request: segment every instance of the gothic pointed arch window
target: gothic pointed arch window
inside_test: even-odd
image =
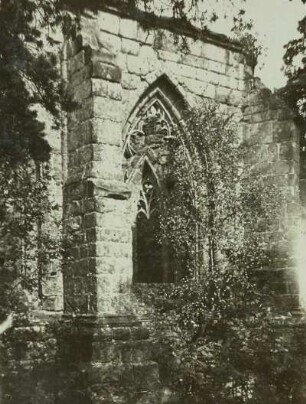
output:
[[[163,246],[159,240],[160,227],[159,208],[160,201],[159,194],[159,186],[155,176],[149,164],[146,161],[143,166],[141,187],[137,204],[137,212],[133,232],[133,270],[134,268],[133,278],[135,282],[152,283],[158,283],[167,281],[166,276],[165,268],[167,264],[164,255]]]
[[[160,240],[160,212],[164,173],[171,147],[169,147],[173,138],[173,124],[178,124],[180,118],[177,108],[178,103],[182,103],[182,97],[164,77],[157,81],[141,99],[133,111],[126,126],[123,150],[123,160],[124,180],[132,185],[133,193],[131,209],[137,208],[132,225],[133,235],[133,278],[135,282],[152,283],[169,282],[173,281],[173,270],[171,266],[171,246],[163,245]]]

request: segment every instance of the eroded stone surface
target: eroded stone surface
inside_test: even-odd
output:
[[[64,313],[96,317],[100,320],[95,324],[82,323],[77,334],[71,322],[66,333],[69,337],[61,346],[60,357],[72,366],[63,376],[70,380],[70,395],[64,402],[82,402],[80,397],[85,392],[75,389],[76,385],[91,395],[92,403],[117,402],[126,403],[121,386],[132,386],[138,394],[134,403],[161,403],[158,368],[151,355],[152,345],[147,331],[138,320],[141,310],[131,292],[135,267],[133,260],[133,231],[138,213],[150,214],[147,204],[151,189],[161,181],[169,153],[170,123],[181,123],[181,112],[185,105],[193,106],[203,99],[214,99],[221,103],[225,111],[230,111],[238,119],[241,138],[248,146],[247,162],[268,181],[287,191],[288,195],[283,218],[264,235],[279,256],[277,273],[268,268],[262,274],[262,279],[277,289],[282,296],[296,296],[297,290],[293,259],[293,245],[296,234],[295,223],[300,214],[300,188],[306,189],[304,164],[300,180],[300,158],[299,133],[289,111],[257,81],[250,77],[250,67],[245,64],[244,57],[237,47],[221,41],[187,36],[189,53],[185,54],[175,43],[173,33],[166,29],[145,31],[136,20],[124,18],[120,15],[99,12],[82,16],[80,34],[65,43],[65,66],[69,89],[78,105],[67,117],[66,125],[63,129],[60,152],[59,137],[54,154],[54,169],[57,173],[54,194],[61,199],[63,194],[63,212],[66,235],[72,240],[70,247],[71,256],[63,269],[63,284],[60,276],[53,278],[49,273],[45,290],[45,307],[51,310],[62,308],[64,298]],[[116,319],[112,327],[98,322],[111,316]],[[107,401],[109,390],[113,392],[114,401]],[[145,166],[150,172],[148,179],[144,177]],[[119,322],[126,316],[125,325]]]

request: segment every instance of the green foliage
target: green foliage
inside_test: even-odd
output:
[[[295,113],[298,122],[300,123],[302,131],[305,132],[306,128],[306,120],[305,122],[306,114],[306,60],[305,56],[306,52],[306,16],[305,14],[298,23],[297,29],[298,33],[298,37],[288,42],[285,46],[285,52],[283,57],[284,65],[284,72],[288,80],[285,86],[278,90],[279,95],[285,100]],[[301,0],[304,5],[306,0]],[[304,142],[302,137],[303,146],[304,146]]]
[[[0,229],[2,306],[4,312],[12,310],[22,312],[21,307],[16,308],[17,302],[23,301],[22,307],[26,313],[29,303],[23,291],[34,292],[41,298],[43,286],[42,282],[43,274],[51,259],[60,259],[61,239],[55,240],[56,234],[53,229],[59,226],[57,221],[51,218],[57,209],[48,199],[48,185],[51,179],[47,168],[50,151],[50,146],[44,138],[44,125],[38,119],[37,106],[48,112],[53,120],[55,126],[59,126],[60,120],[61,108],[69,106],[69,99],[66,95],[59,74],[59,48],[55,37],[62,33],[69,35],[77,21],[62,9],[64,2],[57,0],[2,0],[0,4],[0,163],[1,179],[0,183],[1,197],[0,207],[1,223]],[[16,299],[11,297],[16,294]]]
[[[55,77],[57,77],[54,58],[43,57],[42,49],[43,45],[39,28],[35,23],[36,14],[36,5],[34,1],[17,1],[3,0],[0,6],[0,56],[1,60],[0,77],[0,120],[1,152],[5,155],[9,154],[16,159],[23,154],[23,150],[29,150],[37,153],[48,154],[49,148],[42,139],[43,131],[43,125],[38,122],[36,112],[31,110],[31,106],[38,100],[54,112],[54,101],[56,94],[52,84]]]
[[[176,259],[186,268],[192,267],[195,274],[199,273],[201,266],[206,265],[212,271],[220,264],[227,262],[238,267],[251,268],[260,267],[267,263],[268,258],[266,254],[262,254],[264,243],[261,232],[264,223],[272,222],[276,219],[281,199],[278,191],[274,185],[267,186],[261,177],[254,174],[246,159],[247,152],[237,135],[237,128],[232,119],[215,102],[205,102],[200,107],[186,112],[184,119],[186,127],[177,128],[171,146],[170,160],[167,169],[162,210],[162,238],[173,246]]]
[[[42,165],[35,164],[30,156],[23,156],[23,162],[14,164],[2,158],[0,162],[1,179],[0,184],[0,216],[1,220],[0,231],[0,252],[1,266],[0,270],[1,282],[1,311],[3,316],[11,312],[26,314],[28,309],[42,296],[43,277],[46,270],[50,265],[50,260],[60,259],[62,239],[53,231],[59,224],[56,219],[57,206],[50,200],[48,187],[49,179],[48,168],[46,164]]]
[[[299,22],[298,27],[299,37],[288,42],[288,43],[285,47],[285,53],[283,58],[284,62],[284,72],[288,79],[286,86],[280,90],[280,94],[285,98],[291,108],[295,111],[297,116],[305,120],[306,112],[306,60],[305,56],[306,52],[306,16]]]
[[[240,10],[237,16],[234,16],[234,25],[231,31],[232,31],[234,35],[234,39],[238,40],[242,47],[243,52],[246,58],[246,63],[252,68],[253,74],[257,65],[258,65],[259,57],[263,54],[264,50],[263,46],[258,39],[258,34],[254,30],[253,22],[245,20],[245,10]]]
[[[58,0],[2,0],[0,4],[0,149],[1,155],[14,160],[22,159],[24,154],[29,154],[36,160],[47,160],[50,152],[50,147],[44,139],[44,125],[39,121],[35,107],[39,105],[49,112],[54,119],[54,123],[58,126],[60,117],[60,107],[69,103],[68,99],[59,75],[59,49],[55,45],[59,43],[54,39],[61,29],[66,35],[70,32],[74,24],[74,20],[69,14],[62,11],[62,2]]]
[[[173,403],[192,404],[198,403],[205,404],[210,402],[233,404],[268,402],[272,404],[303,403],[305,398],[303,387],[306,373],[305,360],[305,328],[289,319],[287,324],[279,323],[263,303],[262,297],[256,286],[251,284],[246,274],[229,270],[213,277],[206,273],[200,280],[186,279],[172,289],[163,289],[158,296],[146,294],[145,299],[147,303],[154,302],[156,310],[154,323],[158,348],[157,359],[161,366],[161,379],[172,390]]]
[[[215,103],[205,102],[197,108],[187,111],[184,117],[185,126],[177,129],[171,145],[171,155],[163,198],[164,211],[161,218],[162,228],[161,240],[174,246],[174,261],[180,265],[176,286],[161,289],[160,294],[146,292],[143,297],[146,302],[155,306],[156,312],[154,325],[160,351],[158,356],[162,369],[162,377],[172,389],[175,403],[255,403],[261,402],[278,403],[296,403],[300,381],[294,369],[296,351],[291,341],[276,325],[265,294],[256,281],[255,270],[271,264],[273,258],[268,253],[261,234],[277,219],[280,206],[283,201],[282,196],[275,188],[265,183],[261,177],[256,175],[247,163],[247,151],[237,135],[237,128],[230,116]],[[287,392],[282,391],[281,378],[293,371],[295,376],[288,381]],[[300,370],[305,375],[305,365]]]

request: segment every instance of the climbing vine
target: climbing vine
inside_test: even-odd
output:
[[[267,402],[272,403],[296,403],[302,397],[300,389],[302,385],[300,374],[294,370],[299,357],[295,353],[302,347],[303,335],[296,335],[293,328],[286,334],[278,325],[269,300],[274,291],[266,282],[269,292],[259,280],[256,270],[273,265],[273,256],[263,236],[270,223],[277,220],[283,196],[276,188],[265,183],[264,178],[255,174],[247,158],[247,152],[232,117],[214,102],[206,102],[196,108],[187,111],[184,116],[185,126],[176,129],[171,145],[171,157],[164,189],[161,240],[172,245],[177,269],[175,285],[152,293],[146,292],[145,301],[156,307],[154,327],[159,349],[158,359],[161,364],[163,379],[172,391],[174,402],[183,403],[226,403],[230,404]],[[285,388],[282,384],[286,374],[291,375]],[[300,373],[305,374],[306,368],[302,365]]]
[[[204,264],[212,273],[219,266],[226,262],[240,267],[251,268],[263,266],[268,257],[264,253],[265,242],[262,237],[263,223],[272,222],[277,216],[281,198],[276,186],[267,186],[262,177],[254,174],[247,158],[247,151],[238,135],[238,128],[231,117],[214,102],[204,102],[201,107],[185,112],[185,128],[176,128],[170,146],[171,150],[164,188],[163,205],[164,212],[161,219],[163,228],[162,237],[170,238],[180,262],[184,262],[185,267],[191,267],[197,275]]]

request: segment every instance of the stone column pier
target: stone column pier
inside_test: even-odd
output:
[[[64,305],[63,334],[61,359],[67,371],[68,389],[63,402],[88,403],[142,402],[159,403],[159,378],[158,365],[152,358],[152,342],[148,331],[141,321],[132,313],[130,300],[132,277],[132,237],[131,224],[126,214],[130,191],[124,180],[122,166],[122,100],[121,71],[116,60],[116,45],[107,42],[97,50],[84,43],[84,39],[80,36],[66,44],[68,86],[78,105],[68,114],[66,138],[63,139],[67,150],[67,176],[64,186],[64,219],[67,239],[68,255],[64,269]]]
[[[68,260],[64,274],[65,311],[84,314],[109,315],[126,314],[132,274],[131,228],[125,216],[126,206],[130,193],[128,186],[123,181],[122,165],[121,104],[121,70],[116,64],[115,51],[109,44],[109,49],[103,48],[97,51],[82,43],[82,38],[78,37],[74,42],[67,44],[67,62],[69,89],[78,104],[68,116],[67,127],[68,131],[66,140],[68,153],[67,166],[67,178],[64,188],[64,215],[68,240],[71,246],[72,256]]]

